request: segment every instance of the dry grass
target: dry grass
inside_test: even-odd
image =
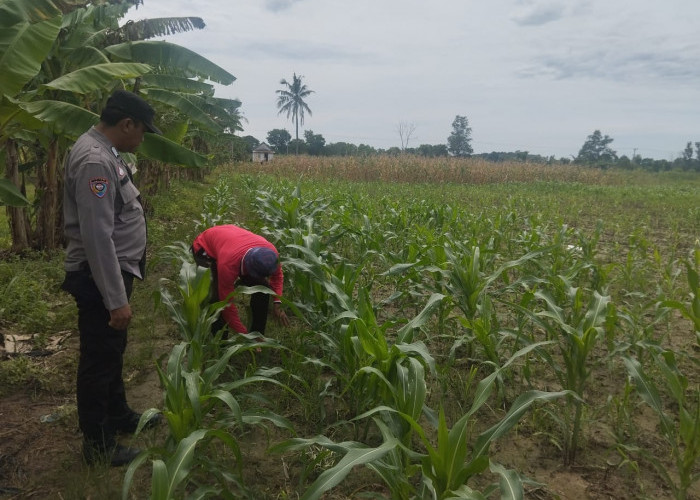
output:
[[[409,183],[439,183],[482,184],[512,182],[530,182],[535,181],[614,185],[622,184],[626,176],[622,173],[612,172],[584,166],[555,164],[551,165],[530,163],[512,162],[493,163],[479,158],[429,158],[411,155],[364,157],[319,157],[303,155],[299,156],[276,156],[273,161],[261,164],[255,163],[238,164],[235,169],[242,172],[301,177],[308,179],[327,179],[332,178],[353,181],[377,181]]]

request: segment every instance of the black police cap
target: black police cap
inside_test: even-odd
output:
[[[137,95],[131,92],[123,90],[116,90],[108,99],[105,107],[117,110],[130,117],[140,121],[144,124],[148,132],[155,133],[161,135],[163,134],[153,123],[153,118],[155,114],[154,110],[147,102]]]

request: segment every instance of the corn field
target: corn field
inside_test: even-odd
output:
[[[128,499],[136,471],[150,468],[151,498],[259,498],[265,481],[247,471],[247,437],[252,434],[267,435],[266,452],[280,468],[265,473],[284,478],[285,486],[266,493],[271,498],[382,498],[403,499],[558,498],[547,486],[547,477],[531,477],[526,454],[509,451],[509,446],[526,439],[566,469],[585,464],[621,479],[631,497],[655,496],[649,485],[661,484],[668,498],[686,499],[698,494],[700,443],[700,278],[700,214],[696,187],[674,189],[674,204],[668,204],[665,189],[623,185],[623,178],[573,167],[554,176],[546,165],[528,173],[509,164],[494,168],[444,159],[438,169],[419,160],[309,159],[301,156],[223,176],[205,199],[196,232],[215,224],[238,223],[237,209],[247,203],[257,218],[247,226],[268,238],[280,251],[285,278],[284,305],[294,318],[292,329],[271,331],[266,339],[255,335],[212,336],[211,327],[226,303],[209,303],[210,272],[195,265],[188,252],[189,242],[174,242],[160,253],[179,273],[177,280],[163,282],[158,301],[176,325],[180,341],[158,366],[165,406],[147,411],[142,421],[162,412],[170,429],[166,442],[143,453],[127,470],[122,496]],[[267,288],[237,288],[235,300]],[[478,186],[498,178],[503,182],[483,193]],[[654,432],[644,432],[639,417],[652,421]],[[645,205],[638,205],[639,191],[647,189]]]

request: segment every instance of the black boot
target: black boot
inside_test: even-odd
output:
[[[142,450],[114,443],[107,445],[99,441],[84,439],[83,446],[83,455],[85,462],[89,465],[100,465],[121,466],[130,463]]]
[[[135,433],[141,418],[142,414],[130,410],[129,412],[119,417],[110,417],[109,421],[110,427],[118,433],[131,434]],[[155,414],[145,423],[142,430],[151,429],[159,425],[164,419],[161,414]]]

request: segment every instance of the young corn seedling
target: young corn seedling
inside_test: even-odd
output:
[[[313,219],[327,210],[328,204],[320,199],[311,200],[303,202],[301,196],[301,188],[297,185],[289,196],[277,195],[269,191],[259,190],[256,197],[256,208],[259,215],[266,223],[277,229],[304,228],[308,219]]]
[[[345,368],[352,370],[345,374],[339,373],[341,380],[346,381],[342,391],[349,394],[354,402],[355,414],[378,404],[388,404],[392,406],[400,406],[404,409],[413,408],[409,413],[422,410],[426,390],[423,374],[423,366],[429,367],[434,374],[435,370],[434,361],[424,343],[414,341],[414,331],[424,325],[443,297],[438,295],[433,296],[421,313],[406,324],[398,331],[396,341],[391,343],[387,335],[388,328],[393,326],[393,322],[378,324],[368,292],[360,289],[356,312],[348,311],[336,319],[351,318],[346,328],[342,329],[343,335],[341,345]],[[409,429],[396,430],[398,436],[404,437]]]
[[[211,336],[211,327],[225,302],[209,306],[209,272],[189,262],[183,262],[181,269],[180,297],[176,300],[165,288],[161,292],[161,298],[186,340],[173,348],[164,368],[156,366],[165,394],[164,415],[169,427],[170,433],[164,448],[156,447],[147,450],[140,460],[135,461],[130,468],[124,490],[126,495],[135,469],[144,462],[146,456],[156,457],[153,461],[153,498],[169,498],[190,473],[194,446],[201,442],[200,447],[205,449],[213,438],[220,440],[231,450],[240,474],[241,454],[232,430],[245,424],[258,424],[265,420],[294,432],[291,425],[284,419],[266,410],[243,412],[235,394],[250,384],[264,382],[275,384],[288,391],[288,387],[271,378],[282,370],[259,370],[255,374],[232,381],[221,381],[230,371],[229,361],[234,355],[255,348],[257,344],[236,343],[236,339],[222,344],[220,335]],[[230,480],[230,475],[219,470],[216,460],[207,459],[204,454],[198,454],[194,461],[199,468],[208,467],[212,477],[220,477],[224,483]],[[159,410],[151,409],[145,412],[137,431]],[[215,491],[228,491],[227,486]]]
[[[678,310],[683,316],[692,322],[696,337],[696,342],[700,347],[700,245],[696,243],[696,247],[693,251],[693,258],[685,261],[687,281],[690,289],[689,302],[685,303],[681,301],[669,300],[662,301],[660,305],[666,307]]]
[[[497,370],[478,383],[470,410],[449,429],[446,424],[444,414],[441,408],[438,429],[437,445],[432,444],[419,424],[405,416],[420,437],[429,454],[421,460],[421,491],[420,498],[484,498],[490,495],[491,487],[482,496],[465,485],[471,477],[484,471],[487,467],[501,476],[499,487],[503,498],[522,498],[522,485],[519,474],[489,460],[488,455],[490,444],[503,435],[515,425],[534,402],[553,400],[567,395],[570,391],[551,392],[529,391],[517,397],[502,420],[478,435],[469,455],[470,434],[475,414],[486,402],[495,388],[499,373],[506,368],[517,359],[542,346],[542,344],[534,344],[518,351]]]
[[[173,348],[164,370],[157,365],[159,376],[165,392],[165,405],[162,412],[166,419],[170,433],[164,447],[155,446],[146,450],[130,464],[124,479],[123,497],[127,498],[134,473],[148,458],[152,458],[152,499],[168,499],[176,497],[175,492],[186,485],[191,472],[206,463],[208,468],[217,467],[213,462],[204,460],[204,454],[193,455],[195,445],[201,442],[200,447],[206,449],[213,438],[221,440],[232,453],[240,473],[241,455],[238,443],[231,432],[231,426],[217,428],[214,411],[223,404],[241,422],[241,412],[238,402],[229,391],[215,385],[217,377],[225,372],[228,361],[234,352],[232,347],[223,358],[203,372],[185,369],[189,343],[183,342]],[[144,412],[137,432],[149,418],[160,411],[154,408]],[[210,477],[223,476],[210,469]],[[229,486],[224,486],[216,491],[226,491]]]
[[[557,285],[566,289],[567,303],[562,306],[557,303],[551,295],[541,291],[534,292],[534,296],[544,304],[545,310],[531,311],[514,304],[512,306],[519,309],[546,333],[547,338],[555,341],[561,356],[561,362],[544,350],[538,351],[554,371],[563,389],[572,392],[567,398],[567,404],[562,416],[562,424],[564,432],[564,460],[568,465],[574,462],[579,444],[586,387],[593,365],[591,356],[599,338],[604,336],[605,328],[610,324],[606,320],[610,298],[595,291],[585,306],[583,291],[570,285],[560,276]]]
[[[235,209],[235,204],[233,195],[232,186],[224,179],[219,179],[216,185],[203,198],[203,209],[199,220],[195,220],[195,232],[199,233],[216,225],[229,224],[233,222],[231,217]]]
[[[651,354],[655,367],[660,373],[664,387],[678,409],[678,418],[677,422],[668,414],[664,407],[659,389],[652,378],[648,376],[639,362],[630,356],[625,356],[623,360],[641,398],[658,415],[660,432],[670,449],[673,458],[678,479],[669,471],[662,461],[641,449],[636,450],[657,469],[672,490],[676,500],[687,500],[689,488],[700,478],[696,465],[700,456],[700,387],[696,386],[689,390],[687,378],[680,372],[676,364],[675,355],[672,351],[658,351]]]
[[[320,446],[343,455],[342,459],[335,465],[322,473],[304,493],[302,499],[316,499],[340,483],[348,476],[355,465],[364,465],[376,472],[390,490],[393,498],[403,500],[415,498],[456,499],[481,499],[490,496],[493,491],[500,490],[502,499],[522,499],[522,483],[517,472],[506,469],[488,458],[490,444],[510,430],[536,401],[547,401],[567,395],[567,391],[553,393],[530,391],[518,397],[502,420],[477,436],[470,450],[470,445],[475,414],[488,400],[494,388],[497,371],[478,383],[470,411],[449,428],[442,409],[437,424],[437,443],[433,443],[427,431],[409,414],[387,406],[379,406],[354,418],[359,420],[371,417],[383,438],[383,444],[373,448],[356,441],[336,443],[324,436],[308,439],[292,439],[275,445],[270,451],[274,452],[297,451],[312,446]],[[413,441],[404,441],[395,434],[390,425],[375,414],[394,414],[405,421],[420,438],[421,450],[413,449]],[[483,493],[469,487],[467,483],[471,478],[484,472],[488,468],[500,476],[499,484],[487,487]],[[541,346],[533,345],[520,350],[503,365],[504,369],[518,358]]]
[[[125,474],[122,491],[122,500],[130,498],[129,493],[136,471],[147,459],[152,458],[151,494],[150,500],[170,500],[174,498],[183,498],[186,493],[193,472],[200,468],[202,464],[206,462],[201,459],[201,455],[195,453],[197,445],[201,449],[214,439],[218,439],[234,452],[240,464],[240,452],[235,441],[228,433],[220,430],[200,429],[193,432],[179,442],[174,452],[166,456],[160,456],[149,450],[141,454],[131,462]],[[243,484],[225,470],[217,471],[210,470],[207,475],[207,485],[197,488],[192,495],[193,498],[221,497],[239,489]]]
[[[172,284],[167,280],[163,280],[161,288],[156,297],[160,304],[164,306],[177,326],[184,341],[190,343],[188,365],[192,370],[201,368],[205,359],[210,356],[216,356],[221,342],[214,341],[216,336],[212,335],[212,326],[227,303],[226,301],[210,303],[211,275],[211,270],[199,267],[193,262],[183,261],[179,272],[179,282],[175,286],[177,295],[173,295],[167,288]],[[216,338],[221,339],[221,331]],[[211,349],[215,353],[206,353]]]

